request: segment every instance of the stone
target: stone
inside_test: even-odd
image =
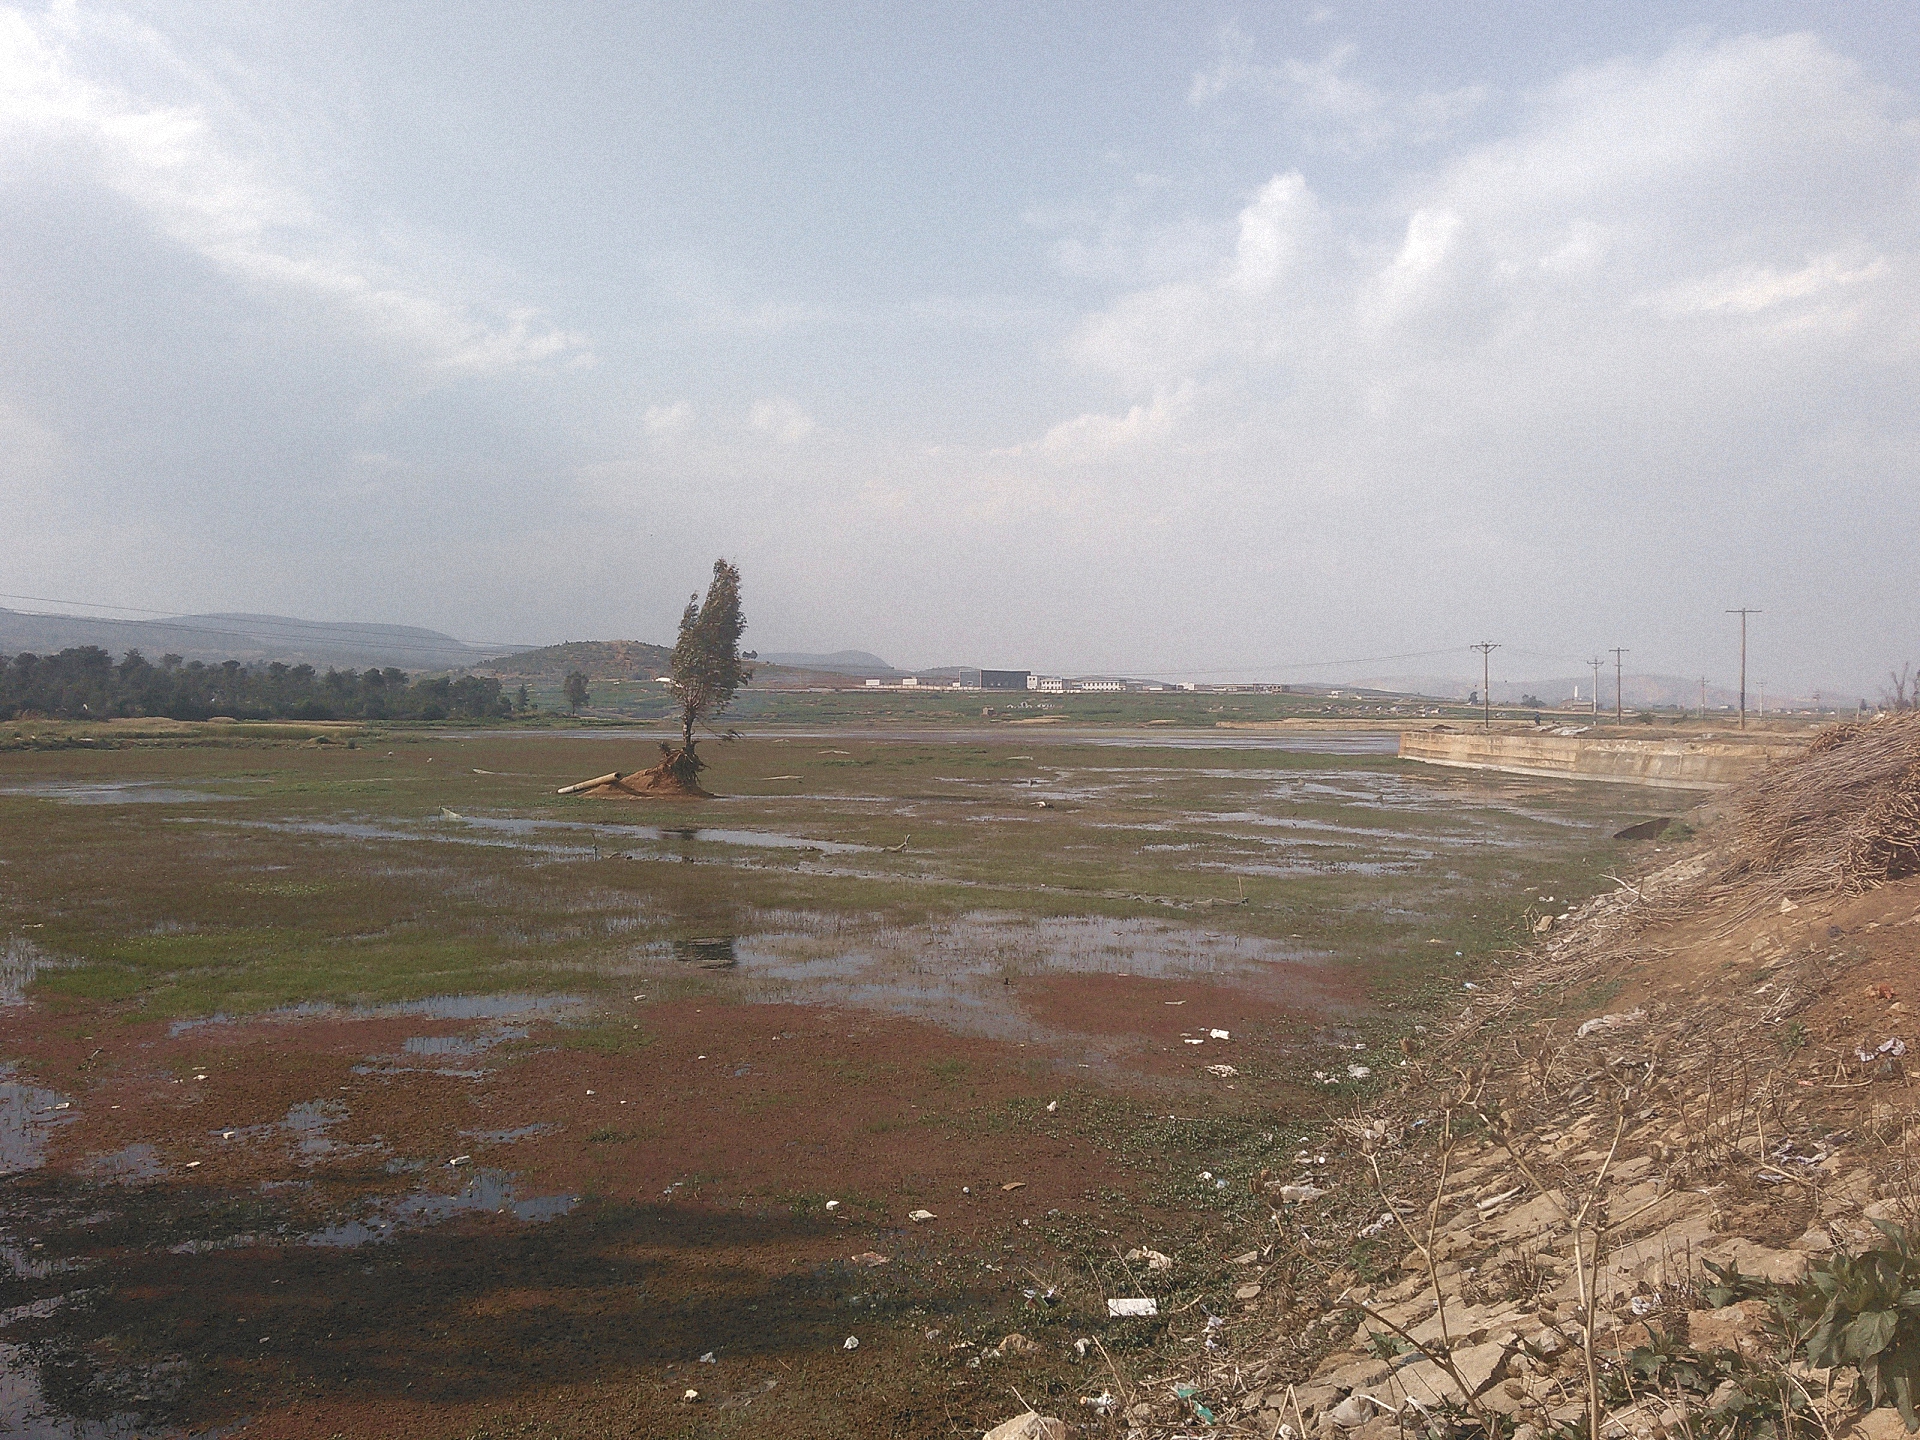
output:
[[[1249,1301],[1258,1297],[1263,1289],[1259,1283],[1249,1283],[1237,1287],[1234,1292],[1234,1299],[1242,1301]]]
[[[1067,1440],[1067,1428],[1061,1420],[1030,1411],[1025,1414],[1006,1421],[986,1432],[983,1440]]]
[[[1688,1314],[1688,1332],[1690,1345],[1697,1351],[1731,1350],[1751,1359],[1762,1355],[1768,1347],[1764,1328],[1772,1310],[1764,1300],[1750,1299],[1715,1310],[1697,1310]]]
[[[1881,1407],[1866,1412],[1858,1418],[1851,1430],[1852,1440],[1911,1440],[1898,1411],[1890,1407]]]
[[[1347,1396],[1327,1413],[1334,1425],[1349,1431],[1360,1429],[1383,1408],[1369,1396],[1357,1393]]]
[[[1314,1386],[1329,1386],[1342,1390],[1368,1389],[1383,1383],[1391,1372],[1391,1366],[1386,1362],[1370,1357],[1356,1360],[1348,1359],[1337,1365],[1323,1366],[1313,1377]]]

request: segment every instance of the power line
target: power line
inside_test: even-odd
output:
[[[1746,727],[1746,696],[1747,622],[1748,616],[1763,613],[1760,609],[1743,607],[1736,609],[1728,609],[1726,613],[1739,615],[1741,624],[1740,709],[1740,727],[1743,731]]]
[[[1483,658],[1483,685],[1482,689],[1483,711],[1483,728],[1490,730],[1490,654],[1493,649],[1500,648],[1498,642],[1480,642],[1468,647],[1481,653]]]

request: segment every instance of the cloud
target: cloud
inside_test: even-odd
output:
[[[816,430],[816,422],[795,401],[786,397],[774,397],[756,401],[749,410],[748,420],[752,428],[770,436],[782,444],[794,444],[804,439]]]
[[[447,258],[388,234],[367,235],[330,215],[303,173],[312,168],[227,73],[189,61],[158,32],[118,14],[61,4],[39,15],[0,9],[0,139],[12,150],[15,174],[34,157],[55,156],[73,171],[132,205],[159,234],[258,292],[320,302],[369,335],[442,372],[494,372],[588,352],[585,336],[556,326],[537,309],[446,273]],[[97,78],[102,74],[141,76],[143,84]]]
[[[656,438],[665,438],[684,432],[691,422],[693,413],[691,405],[684,399],[668,405],[652,405],[647,407],[642,416],[642,427],[649,436]]]
[[[1342,151],[1363,152],[1397,141],[1428,145],[1442,140],[1488,101],[1488,89],[1477,85],[1398,96],[1356,75],[1354,63],[1359,51],[1352,43],[1339,43],[1315,60],[1287,57],[1272,63],[1256,59],[1252,40],[1231,23],[1217,37],[1218,58],[1211,68],[1195,74],[1188,89],[1188,103],[1202,109],[1241,93],[1275,105],[1300,134]]]

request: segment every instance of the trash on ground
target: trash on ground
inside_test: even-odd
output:
[[[1248,1301],[1258,1297],[1262,1290],[1262,1286],[1258,1283],[1251,1282],[1237,1287],[1234,1292],[1234,1299],[1242,1301]]]
[[[1048,1103],[1046,1109],[1048,1113],[1056,1113],[1059,1103],[1055,1100]]]
[[[470,1162],[472,1158],[470,1154],[463,1154],[452,1158],[448,1161],[449,1166],[456,1167],[464,1165]]]
[[[1127,1318],[1154,1317],[1158,1315],[1157,1299],[1149,1297],[1140,1298],[1111,1298],[1107,1301],[1108,1315],[1113,1318]]]
[[[867,1251],[850,1257],[852,1263],[870,1268],[889,1263],[889,1257],[874,1251]]]
[[[828,1200],[825,1204],[825,1209],[830,1212],[839,1209],[842,1202],[836,1199],[832,1200]]]
[[[696,1389],[689,1388],[684,1393],[682,1398],[684,1403],[692,1403],[697,1402],[700,1398],[700,1392]]]
[[[1141,1247],[1128,1251],[1125,1258],[1129,1261],[1145,1261],[1149,1272],[1162,1272],[1171,1269],[1174,1263],[1172,1257],[1146,1247]]]
[[[1004,1192],[1009,1192],[1018,1190],[1025,1187],[1027,1182],[1020,1180],[1016,1180],[1002,1183],[1000,1189]]]
[[[1222,1040],[1226,1040],[1230,1039],[1230,1032],[1224,1029],[1214,1028],[1209,1030],[1209,1037],[1215,1039]]]
[[[849,1351],[856,1350],[860,1344],[858,1337],[854,1336],[848,1336],[843,1343],[843,1350]]]
[[[715,1352],[710,1351],[700,1355],[698,1363],[713,1364],[717,1363]]]
[[[1008,1420],[986,1432],[982,1440],[1065,1440],[1068,1432],[1064,1423],[1056,1418],[1044,1417],[1033,1411]]]
[[[1258,1250],[1250,1250],[1241,1254],[1231,1257],[1229,1263],[1243,1265],[1255,1263],[1259,1258]]]
[[[1234,1066],[1227,1064],[1214,1064],[1206,1067],[1207,1071],[1220,1079],[1235,1078],[1239,1073]]]
[[[1279,1187],[1276,1193],[1283,1202],[1292,1203],[1306,1203],[1320,1198],[1331,1192],[1325,1189],[1308,1184],[1290,1184]]]
[[[1622,1027],[1638,1023],[1646,1019],[1646,1013],[1644,1009],[1637,1008],[1627,1012],[1618,1012],[1591,1019],[1580,1025],[1576,1031],[1576,1038],[1584,1038],[1593,1033]]]
[[[925,1223],[939,1218],[933,1213],[924,1209],[918,1209],[909,1213],[908,1218],[915,1223]]]

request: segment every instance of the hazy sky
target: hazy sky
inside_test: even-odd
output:
[[[1905,0],[1810,4],[967,4],[165,3],[0,9],[0,592],[172,610],[236,609],[425,624],[471,639],[663,638],[718,554],[742,566],[752,644],[767,650],[867,647],[896,662],[1194,674],[1435,651],[1492,638],[1508,674],[1572,674],[1599,646],[1631,646],[1633,669],[1735,677],[1737,604],[1757,605],[1753,670],[1775,686],[1876,692],[1888,664],[1919,658],[1920,8]],[[1356,664],[1351,673],[1436,673],[1476,656]]]

